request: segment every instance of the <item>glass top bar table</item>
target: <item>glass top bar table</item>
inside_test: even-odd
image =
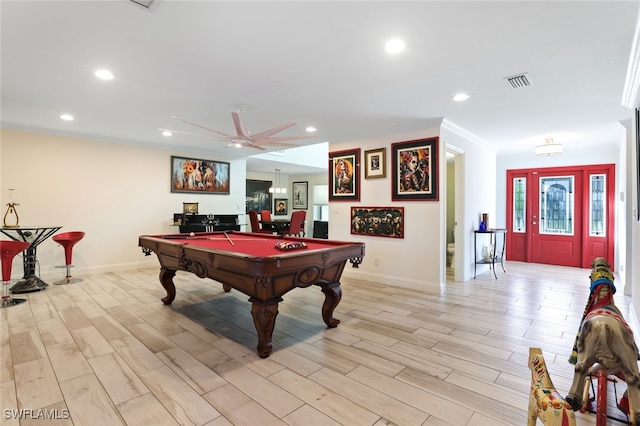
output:
[[[49,285],[35,275],[35,271],[37,262],[37,246],[63,227],[61,226],[18,226],[16,227],[4,227],[0,228],[0,232],[15,241],[22,241],[30,243],[29,247],[23,252],[23,264],[24,274],[23,278],[10,288],[11,293],[16,294],[28,293],[43,290]]]

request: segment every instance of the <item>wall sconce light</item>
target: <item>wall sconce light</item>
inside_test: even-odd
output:
[[[536,156],[546,156],[557,155],[562,154],[563,150],[563,145],[556,143],[554,143],[553,138],[546,138],[545,143],[540,145],[536,146],[535,152]]]
[[[286,187],[280,187],[280,174],[281,170],[279,169],[275,169],[276,175],[276,185],[269,188],[269,192],[271,193],[282,194],[286,194],[287,190]]]
[[[9,189],[9,201],[6,205],[8,207],[4,215],[3,219],[3,223],[4,227],[15,228],[19,227],[19,217],[16,208],[19,204],[15,200],[15,189]],[[16,223],[10,223],[14,221]],[[12,215],[14,217],[12,220]]]

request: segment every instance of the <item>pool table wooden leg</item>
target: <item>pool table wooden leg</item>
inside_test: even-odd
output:
[[[274,329],[276,317],[278,313],[278,303],[284,299],[279,298],[269,301],[261,301],[250,297],[249,301],[252,302],[252,307],[251,311],[258,336],[258,344],[257,349],[258,355],[262,358],[268,357],[272,351],[272,334]]]
[[[176,270],[173,270],[162,267],[160,271],[159,278],[162,285],[168,294],[164,298],[160,298],[165,305],[168,305],[172,303],[176,296],[176,291],[175,286],[173,282],[173,278],[176,274]]]
[[[321,281],[317,284],[321,287],[321,291],[325,294],[325,300],[322,307],[322,314],[325,324],[330,328],[336,327],[340,322],[340,320],[333,317],[333,313],[341,299],[342,293],[340,285],[340,282]]]

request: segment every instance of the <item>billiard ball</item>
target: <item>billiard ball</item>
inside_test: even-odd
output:
[[[195,233],[194,232],[190,232],[189,236],[190,234],[190,237],[194,237],[195,235]]]

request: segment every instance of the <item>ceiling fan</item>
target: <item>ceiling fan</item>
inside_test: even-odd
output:
[[[265,146],[282,146],[295,147],[299,145],[284,142],[289,141],[311,138],[315,136],[289,136],[271,137],[274,135],[296,125],[295,121],[284,124],[252,135],[244,130],[238,112],[231,112],[236,131],[235,135],[229,134],[211,129],[202,125],[175,116],[171,117],[178,120],[199,128],[216,134],[222,136],[221,140],[228,142],[227,147],[240,147],[244,146],[260,150],[266,150]],[[159,130],[182,134],[198,136],[209,136],[207,135],[160,128]]]

